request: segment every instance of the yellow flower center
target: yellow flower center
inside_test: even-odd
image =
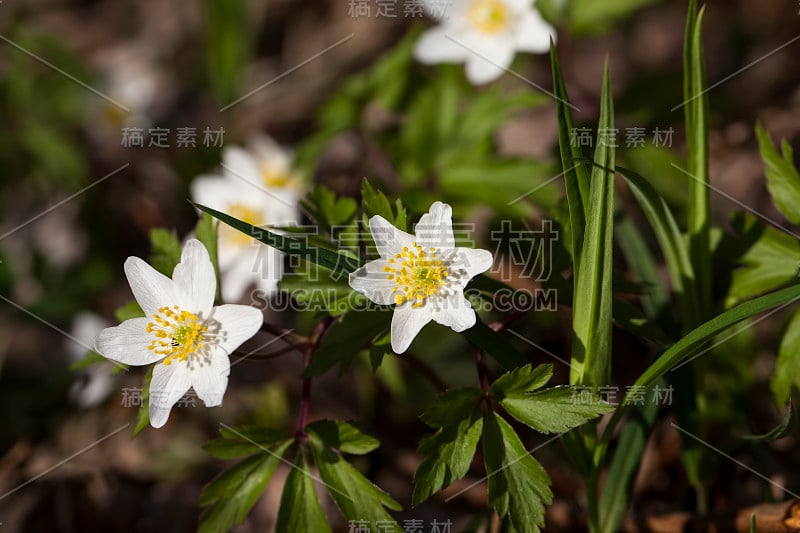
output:
[[[475,0],[471,5],[467,12],[467,18],[477,29],[484,33],[491,34],[499,33],[507,28],[510,22],[511,17],[508,9],[502,0]]]
[[[226,212],[231,216],[254,226],[259,226],[262,222],[260,213],[254,209],[241,203],[233,203],[227,207]],[[221,237],[227,244],[238,247],[252,244],[252,237],[226,224],[220,224],[220,231]]]
[[[186,360],[189,356],[199,351],[203,345],[204,336],[207,330],[205,323],[198,315],[181,309],[177,306],[159,308],[153,316],[153,320],[147,324],[146,331],[155,335],[147,349],[164,357],[163,364],[170,365],[175,359],[179,362]]]
[[[291,181],[290,173],[277,171],[272,167],[265,165],[262,168],[262,177],[264,182],[267,187],[281,188],[289,185]]]
[[[438,293],[445,283],[450,274],[447,268],[437,256],[435,248],[429,248],[428,252],[414,242],[412,248],[404,247],[402,251],[389,260],[389,265],[385,266],[383,271],[387,273],[387,279],[394,280],[397,286],[393,288],[396,304],[399,305],[407,301],[413,302],[413,307],[417,308],[423,306],[427,298]]]

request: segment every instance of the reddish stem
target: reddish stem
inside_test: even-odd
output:
[[[309,375],[303,379],[300,405],[298,419],[295,433],[296,439],[305,440],[307,436],[305,429],[307,422],[311,391],[312,379]],[[322,337],[333,321],[333,317],[326,317],[318,323],[313,332],[304,354],[303,367],[304,372],[308,369],[313,355],[318,349]]]

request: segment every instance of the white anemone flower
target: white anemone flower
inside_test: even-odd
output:
[[[231,304],[215,306],[216,278],[207,250],[200,241],[191,238],[183,247],[181,261],[175,268],[171,280],[139,258],[130,257],[125,261],[124,269],[135,298],[145,313],[145,317],[129,319],[118,326],[104,329],[95,340],[95,350],[109,359],[130,365],[146,365],[155,363],[150,386],[149,414],[151,426],[158,428],[166,424],[172,406],[192,387],[207,407],[221,405],[230,372],[229,354],[259,330],[263,321],[263,314],[253,307]]]
[[[399,354],[405,351],[422,328],[432,320],[459,332],[471,328],[476,322],[475,311],[463,294],[465,286],[474,276],[487,270],[492,266],[494,256],[487,250],[456,247],[452,225],[452,208],[448,205],[437,201],[431,205],[429,212],[421,217],[415,228],[415,236],[396,228],[380,216],[373,216],[368,223],[380,258],[369,262],[350,275],[349,286],[379,305],[396,304],[391,325],[391,343],[393,351]]]
[[[191,194],[194,201],[227,214],[256,226],[287,226],[299,223],[298,201],[301,194],[300,177],[291,167],[291,154],[268,137],[257,137],[250,143],[249,150],[233,146],[224,148],[221,174],[198,176],[191,185]],[[283,254],[274,248],[261,244],[252,237],[224,224],[219,225],[218,257],[221,279],[221,293],[224,301],[239,301],[249,286],[254,285],[268,294],[277,290],[277,285],[283,274]]]
[[[414,53],[416,60],[426,64],[449,63],[466,63],[466,77],[475,85],[485,84],[498,78],[511,64],[516,51],[542,53],[548,50],[551,37],[555,40],[555,29],[543,19],[530,0],[453,0],[446,11],[441,9],[439,0],[423,0],[428,14],[442,23],[423,34],[415,46]]]

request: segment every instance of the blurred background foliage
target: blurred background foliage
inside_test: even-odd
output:
[[[410,222],[435,199],[452,203],[456,219],[478,223],[477,245],[507,254],[491,237],[507,219],[519,230],[553,218],[562,232],[553,260],[565,272],[569,239],[557,149],[556,117],[550,96],[530,85],[551,89],[550,66],[545,56],[517,55],[511,74],[482,89],[468,85],[461,66],[424,67],[412,61],[411,48],[427,21],[402,17],[356,17],[342,0],[252,2],[225,0],[185,3],[39,0],[0,4],[0,177],[0,420],[0,495],[134,419],[136,409],[120,405],[121,389],[142,386],[142,369],[117,374],[108,399],[84,409],[76,399],[93,376],[69,371],[75,316],[88,309],[113,323],[115,310],[130,299],[121,266],[127,255],[150,256],[149,230],[166,227],[182,238],[195,227],[196,213],[186,201],[191,178],[219,166],[221,146],[203,144],[203,130],[224,128],[224,144],[245,144],[253,132],[265,132],[296,149],[296,163],[309,187],[320,185],[311,204],[341,211],[343,224],[353,220],[352,205],[335,204],[327,189],[342,197],[361,197],[363,177],[408,208]],[[221,467],[202,452],[200,444],[216,434],[219,420],[283,427],[293,424],[301,362],[289,357],[267,362],[246,362],[234,370],[224,407],[218,410],[178,409],[169,427],[130,439],[126,430],[37,481],[0,500],[0,521],[8,531],[141,530],[194,530],[200,489]],[[646,176],[682,221],[687,199],[687,178],[671,165],[684,166],[681,96],[681,52],[686,5],[673,0],[539,0],[537,7],[559,30],[558,48],[578,127],[595,128],[604,54],[609,54],[617,113],[620,164]],[[709,1],[704,25],[708,85],[743,70],[711,91],[711,181],[720,192],[712,202],[720,243],[739,248],[753,222],[731,214],[744,204],[775,220],[797,223],[770,200],[753,125],[759,120],[775,141],[784,138],[796,148],[800,139],[800,75],[794,67],[797,44],[775,51],[800,32],[800,16],[793,2]],[[359,420],[383,445],[355,463],[406,508],[399,518],[454,519],[465,530],[476,512],[487,514],[485,496],[477,487],[446,506],[440,498],[409,511],[411,477],[420,460],[413,450],[428,430],[417,418],[437,390],[406,360],[388,355],[374,380],[368,353],[359,355],[341,377],[332,371],[315,382],[312,416]],[[769,383],[790,308],[725,344],[703,370],[709,405],[703,412],[709,438],[731,439],[731,429],[756,434],[774,426],[778,417]],[[674,432],[664,418],[657,424],[634,488],[634,505],[640,515],[690,508]],[[579,477],[567,467],[564,451],[553,445],[538,453],[553,479],[556,502],[548,511],[548,529],[570,531],[584,523],[578,515]],[[426,362],[450,384],[472,384],[474,369],[462,338],[430,329],[422,332],[418,345],[436,346],[436,356]],[[751,504],[779,494],[729,464],[719,464],[711,488],[715,506]],[[797,270],[797,242],[763,227],[768,236],[763,242],[784,265],[773,285],[718,278],[718,294],[749,297],[788,280]],[[569,309],[527,316],[515,327],[548,353],[569,354]],[[615,337],[615,383],[624,387],[653,359],[654,347],[620,330]],[[797,487],[797,432],[754,452],[757,462],[772,465],[782,483]],[[280,467],[264,496],[239,531],[264,531],[274,526],[284,469]],[[169,147],[124,147],[123,128],[169,128]],[[196,147],[177,146],[176,131],[185,127],[198,129]],[[645,146],[625,147],[625,128],[645,128]],[[311,319],[282,312],[268,316],[273,322],[301,327]],[[518,339],[514,344],[536,362],[553,362],[545,353]],[[670,145],[654,146],[654,129],[674,131]],[[767,253],[754,248],[745,265],[757,269]],[[741,262],[741,256],[720,245],[717,258]],[[556,366],[555,383],[568,381],[566,368]],[[643,220],[636,210],[625,209],[637,224]],[[778,395],[789,396],[785,377]],[[629,276],[619,271],[621,288]]]

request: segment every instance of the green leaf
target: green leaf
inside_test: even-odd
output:
[[[609,382],[611,359],[613,245],[614,181],[614,164],[615,150],[606,135],[614,129],[613,106],[607,61],[604,73],[597,143],[588,199],[584,242],[579,254],[580,260],[577,264],[573,309],[573,337],[571,363],[570,383],[577,384],[601,385]],[[573,226],[574,233],[581,233],[580,226]]]
[[[217,101],[227,105],[241,96],[243,73],[250,55],[251,39],[249,28],[247,3],[243,0],[210,0],[204,3],[207,8],[206,19],[206,50],[207,80]]]
[[[276,234],[268,230],[257,227],[215,210],[198,204],[192,204],[200,210],[205,212],[236,229],[264,243],[290,255],[298,256],[340,274],[349,274],[362,265],[361,261],[355,258],[326,249],[313,246],[302,240]]]
[[[709,340],[721,332],[741,321],[763,312],[784,307],[800,299],[800,284],[789,287],[743,303],[724,312],[693,330],[679,340],[668,349],[640,375],[632,387],[642,386],[650,387],[662,376],[684,360],[691,356]],[[625,402],[629,403],[632,397],[630,392],[626,397]]]
[[[89,350],[85,355],[70,365],[70,370],[75,371],[87,368],[101,362],[109,361],[105,357],[93,350]]]
[[[550,52],[553,75],[553,84],[556,101],[556,110],[558,122],[559,140],[559,148],[564,175],[564,181],[568,202],[572,241],[572,250],[574,261],[574,270],[578,272],[580,263],[580,255],[583,245],[583,238],[589,199],[589,174],[587,168],[576,161],[583,158],[583,154],[579,146],[574,146],[570,139],[574,128],[571,109],[555,46],[551,39]]]
[[[318,420],[306,426],[307,430],[313,432],[323,443],[326,447],[338,450],[345,453],[361,455],[366,454],[377,448],[381,443],[375,438],[362,432],[357,426],[351,423],[328,420]]]
[[[399,198],[397,202],[397,215],[393,212],[391,204],[383,192],[374,188],[369,183],[365,178],[362,183],[362,204],[364,213],[369,219],[373,216],[381,216],[402,231],[406,231],[406,213]],[[399,221],[403,223],[401,227]]]
[[[136,300],[132,300],[126,304],[116,309],[115,314],[116,318],[120,323],[132,318],[144,317],[145,314]]]
[[[180,262],[181,254],[181,245],[174,231],[158,228],[154,228],[150,230],[149,236],[152,250],[149,260],[150,264],[159,272],[170,278],[176,265]]]
[[[789,321],[781,340],[775,369],[771,379],[770,385],[775,397],[776,404],[780,406],[786,403],[789,399],[792,385],[796,385],[800,371],[800,311],[796,311]]]
[[[688,324],[689,327],[694,327],[707,317],[710,310],[711,288],[709,173],[708,168],[708,96],[705,87],[705,71],[703,59],[702,32],[703,7],[697,14],[694,0],[690,2],[684,45],[684,85],[683,89],[688,155],[688,174],[694,177],[690,182],[687,229],[692,266],[696,277],[696,284],[693,288],[698,306],[697,322]]]
[[[391,347],[390,342],[391,336],[389,332],[380,338],[374,341],[370,349],[370,362],[373,372],[375,372],[380,368],[385,356],[391,352]]]
[[[355,219],[357,212],[357,204],[352,198],[342,197],[337,197],[332,191],[321,185],[317,185],[301,203],[305,211],[313,221],[317,223],[323,231],[330,233],[333,226],[344,226],[351,222]]]
[[[530,392],[542,387],[552,378],[553,372],[553,368],[552,364],[540,365],[534,368],[532,364],[528,364],[511,371],[504,374],[495,380],[491,387],[490,392],[493,398],[499,401],[510,395]]]
[[[654,232],[665,260],[670,277],[673,291],[677,294],[683,319],[686,324],[696,323],[698,310],[693,289],[695,283],[693,268],[685,242],[672,213],[666,202],[642,176],[622,167],[617,167],[617,171],[622,174],[649,222]]]
[[[483,431],[483,447],[485,464],[489,481],[489,500],[501,518],[508,515],[515,529],[521,533],[538,533],[544,525],[544,506],[552,503],[553,494],[550,488],[550,478],[538,461],[527,451],[511,426],[492,411],[488,411],[485,416]]]
[[[517,351],[507,338],[500,333],[493,330],[479,319],[473,327],[462,332],[462,335],[478,347],[494,357],[506,370],[511,370],[519,366],[527,363],[527,359]]]
[[[212,456],[222,459],[233,459],[256,453],[263,452],[263,448],[269,448],[277,443],[289,439],[288,435],[284,432],[269,428],[244,426],[233,429],[224,428],[220,429],[221,438],[211,440],[204,445],[203,449]]]
[[[558,386],[553,388],[527,393],[520,392],[507,395],[499,402],[508,413],[516,419],[542,433],[561,433],[582,424],[591,419],[614,410],[613,406],[601,400],[599,396],[595,394],[585,395],[591,397],[588,401],[584,394],[591,392],[580,387]]]
[[[241,462],[232,468],[222,473],[204,488],[199,501],[200,506],[208,508],[201,513],[199,531],[203,533],[226,531],[234,525],[240,524],[261,495],[280,459],[292,442],[291,439],[273,445],[270,453],[260,453]]]
[[[150,422],[149,417],[149,403],[150,383],[152,378],[153,370],[155,365],[151,365],[148,369],[143,380],[141,397],[142,399],[142,403],[138,410],[136,426],[133,431],[133,436],[138,435],[144,428],[148,426]]]
[[[604,483],[599,505],[600,521],[602,533],[614,533],[619,531],[632,495],[633,482],[638,471],[651,428],[658,413],[659,407],[656,402],[644,402],[646,404],[633,408],[622,431]]]
[[[435,434],[421,440],[417,453],[426,456],[418,468],[414,476],[414,487],[412,505],[417,506],[441,489],[466,475],[477,447],[482,431],[483,419],[479,401],[482,395],[481,391],[476,389],[456,389],[440,395],[437,406],[427,412],[422,418],[428,424],[439,428]]]
[[[317,468],[324,483],[328,486],[329,492],[340,509],[348,520],[367,521],[372,531],[378,531],[377,524],[386,524],[386,529],[381,529],[380,532],[401,532],[400,527],[388,513],[385,508],[400,510],[401,506],[386,493],[373,484],[337,453],[326,447],[313,433],[309,439]]]
[[[343,372],[348,368],[359,351],[367,347],[374,338],[388,328],[392,317],[392,312],[380,309],[363,311],[352,311],[345,314],[328,329],[303,376],[316,376],[320,375],[339,363]]]
[[[782,154],[775,148],[768,134],[760,123],[756,124],[756,135],[758,140],[760,153],[765,165],[765,170],[767,181],[767,187],[774,203],[785,217],[795,225],[800,225],[800,175],[793,161],[793,154],[791,146],[785,138],[782,142]]]
[[[276,529],[276,533],[315,532],[325,533],[332,532],[318,500],[314,485],[313,478],[310,474],[304,453],[300,452],[295,463],[295,468],[292,468],[285,482],[279,510]]]
[[[777,230],[770,226],[759,224],[761,235],[755,243],[738,260],[743,266],[733,272],[733,276],[727,303],[729,304],[752,297],[788,284],[796,279],[800,262],[800,242],[791,236]]]
[[[791,423],[794,418],[794,412],[793,405],[790,400],[788,404],[788,409],[780,424],[765,434],[757,435],[746,435],[741,438],[745,440],[755,442],[767,442],[777,440],[787,435],[791,428]]]

